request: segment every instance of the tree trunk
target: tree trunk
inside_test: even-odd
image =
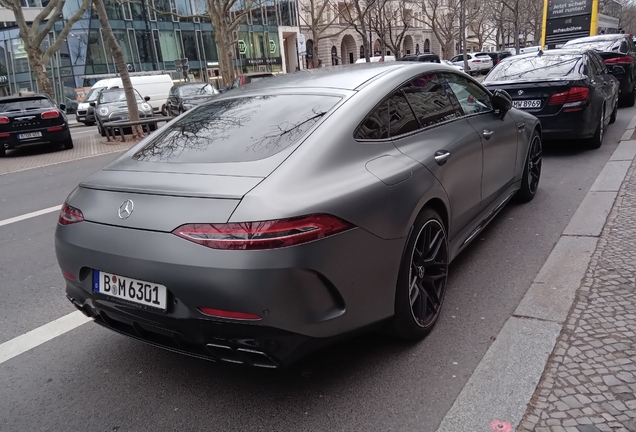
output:
[[[313,67],[316,68],[320,67],[319,55],[318,54],[319,50],[318,50],[320,39],[321,39],[319,33],[315,27],[312,27],[312,34],[313,46],[312,51],[313,49],[313,58],[312,56]]]
[[[520,49],[519,28],[519,15],[518,4],[514,15],[514,31],[515,33],[514,38],[515,42],[515,46],[517,53],[520,53]]]
[[[225,86],[231,86],[235,78],[234,57],[235,42],[232,34],[233,32],[229,29],[226,21],[226,17],[219,16],[219,14],[211,14],[213,28],[215,29],[214,34],[216,43],[219,50],[219,66],[222,78]]]
[[[469,71],[467,54],[466,39],[466,28],[465,30],[466,22],[466,13],[465,9],[466,7],[465,0],[460,0],[460,41],[461,49],[463,54],[464,70]]]
[[[31,70],[35,76],[39,93],[40,92],[49,95],[54,100],[56,99],[56,95],[46,69],[46,65],[44,61],[44,52],[39,48],[28,50],[28,59]]]
[[[109,47],[119,72],[126,97],[128,111],[131,121],[139,121],[139,116],[138,107],[135,92],[131,82],[129,72],[120,47],[115,37],[109,22],[106,10],[104,5],[103,0],[93,0],[107,44]],[[136,125],[132,127],[133,139],[140,139],[143,135],[143,131],[140,125]]]

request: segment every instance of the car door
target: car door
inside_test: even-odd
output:
[[[173,87],[170,91],[167,102],[168,111],[170,115],[178,115],[178,111],[179,105],[177,88]]]
[[[605,73],[607,69],[602,61],[595,52],[587,52],[587,70],[591,86],[592,84],[592,100],[596,99],[597,106],[600,111],[603,103],[605,104],[605,121],[607,122],[613,110],[614,106],[615,93],[617,89],[615,85],[615,79],[611,79],[608,73]]]
[[[462,74],[447,72],[443,75],[466,120],[480,137],[483,150],[483,173],[481,185],[482,205],[482,210],[488,207],[499,198],[514,181],[518,147],[518,135],[524,128],[509,115],[505,115],[503,119],[493,110],[489,93],[485,89],[475,82]]]
[[[446,191],[450,204],[450,222],[449,237],[452,239],[477,217],[481,203],[482,148],[479,136],[451,102],[450,96],[441,79],[434,73],[428,73],[416,77],[395,92],[389,102],[390,135],[395,145],[401,152],[424,165],[435,177]],[[416,125],[415,129],[398,127],[402,124]]]

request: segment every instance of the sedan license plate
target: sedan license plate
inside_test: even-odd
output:
[[[167,290],[165,286],[153,283],[120,276],[96,270],[94,270],[93,279],[93,291],[113,297],[146,306],[163,310],[166,310],[167,300]]]
[[[34,132],[30,133],[18,134],[19,139],[26,139],[33,138],[42,137],[42,132]]]
[[[515,100],[512,105],[516,108],[521,109],[536,108],[540,108],[541,106],[541,100]]]
[[[127,121],[131,118],[128,116],[120,116],[119,120],[122,121]]]

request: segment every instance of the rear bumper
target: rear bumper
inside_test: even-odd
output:
[[[404,240],[383,240],[361,229],[356,229],[304,245],[268,251],[234,251],[212,250],[170,234],[115,227],[87,222],[57,227],[55,243],[58,262],[63,270],[75,276],[75,280],[66,279],[66,292],[76,306],[95,318],[98,323],[119,332],[165,348],[197,356],[235,362],[249,355],[245,350],[256,350],[255,359],[269,359],[274,366],[285,365],[339,337],[358,331],[392,316],[396,281]],[[92,291],[93,269],[165,285],[168,289],[167,310],[146,309]],[[255,314],[263,317],[257,321],[241,321],[207,316],[201,313],[198,307],[204,307]],[[234,357],[222,358],[221,354]]]
[[[46,128],[41,128],[16,132],[11,132],[9,137],[0,137],[0,145],[6,149],[11,149],[29,145],[46,144],[58,144],[70,138],[70,132],[68,127],[65,123],[59,131],[48,132]],[[19,135],[28,133],[37,132],[43,133],[41,137],[23,139],[19,139]]]
[[[554,115],[537,115],[541,123],[543,137],[547,140],[563,140],[584,139],[591,138],[595,133],[597,126],[597,120],[590,106],[586,106],[582,111],[564,112],[563,109],[558,113]]]

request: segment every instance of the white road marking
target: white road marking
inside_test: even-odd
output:
[[[69,314],[1,344],[0,345],[0,364],[5,362],[48,341],[53,339],[86,323],[93,320],[78,311]]]
[[[35,217],[60,210],[62,206],[60,205],[55,206],[33,212],[25,214],[4,220],[0,220],[0,226],[8,225],[17,222]]]

